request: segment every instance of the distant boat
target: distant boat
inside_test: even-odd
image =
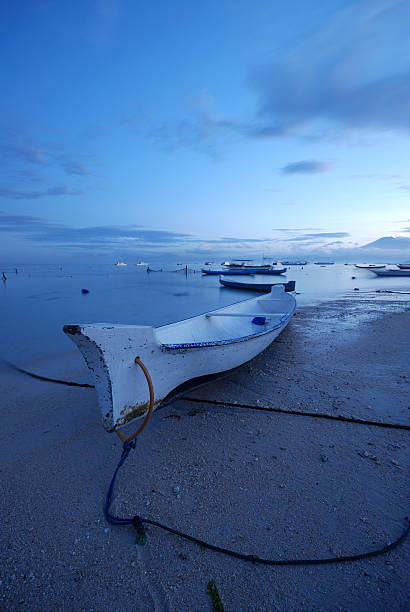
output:
[[[138,262],[134,265],[139,266],[146,266],[150,265],[146,262],[141,261],[139,262]]]
[[[379,276],[392,277],[410,277],[410,269],[387,269],[383,270],[370,270]]]
[[[355,266],[356,268],[373,270],[374,269],[381,269],[387,267],[384,265],[380,264],[355,264]]]
[[[94,380],[104,428],[111,432],[135,419],[144,416],[151,401],[143,371],[134,363],[137,356],[152,379],[154,408],[158,406],[174,388],[191,379],[232,369],[252,359],[272,343],[289,322],[297,306],[294,296],[284,291],[283,285],[278,285],[266,296],[253,298],[179,322],[155,328],[150,326],[106,324],[65,325],[64,331],[82,352]]]
[[[399,269],[405,270],[410,269],[410,263],[405,263],[407,264],[398,264],[396,265],[400,268]]]
[[[205,262],[204,266],[205,265],[215,265],[216,262],[209,261],[211,262]]]
[[[287,269],[286,267],[284,268],[275,268],[271,266],[267,267],[246,267],[242,268],[247,272],[249,271],[253,274],[264,275],[278,275],[286,273]]]
[[[302,266],[307,265],[307,261],[283,261],[282,263],[283,265],[292,266]]]
[[[241,268],[216,269],[206,268],[202,268],[201,271],[203,274],[210,275],[241,275],[245,276],[254,274],[252,271]]]
[[[278,283],[266,281],[251,281],[240,279],[228,279],[221,275],[219,281],[223,286],[238,289],[243,289],[248,290],[268,292],[275,286],[281,285],[284,287],[286,292],[295,291],[295,281],[290,281],[286,283]]]
[[[221,265],[226,267],[230,267],[236,268],[245,266],[244,265],[244,263],[238,263],[226,261],[224,262],[222,262]]]
[[[272,264],[244,264],[244,266],[242,266],[246,269],[249,268],[258,269],[262,269],[271,268],[272,266]]]
[[[115,263],[116,266],[127,266],[127,263],[118,261],[118,262]]]
[[[315,265],[334,265],[335,262],[328,262],[324,261],[326,262],[314,262]]]
[[[208,269],[202,268],[201,271],[203,274],[214,275],[252,275],[256,274],[271,275],[277,275],[284,274],[288,268],[277,269],[269,267],[270,268],[263,268],[241,267],[238,268],[219,269]]]

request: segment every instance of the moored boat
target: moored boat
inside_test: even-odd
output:
[[[381,269],[387,267],[383,264],[355,264],[355,267],[361,269],[367,269],[371,270],[376,269]]]
[[[270,268],[273,266],[270,264],[244,264],[244,268],[247,269],[247,268],[262,269]]]
[[[201,271],[203,274],[212,275],[240,275],[247,276],[253,275],[252,271],[241,268],[238,269],[234,268],[222,269],[202,268]]]
[[[271,267],[267,268],[239,267],[241,268],[214,269],[210,268],[208,269],[202,268],[201,271],[203,274],[222,275],[252,275],[256,274],[271,275],[278,275],[286,273],[287,268],[276,269]]]
[[[387,269],[383,270],[372,270],[372,273],[373,272],[379,276],[394,277],[410,277],[410,269]]]
[[[288,266],[303,266],[307,265],[308,262],[306,261],[282,261],[282,264]]]
[[[295,291],[295,281],[289,281],[286,283],[281,283],[265,281],[258,280],[242,279],[227,279],[223,277],[225,276],[220,276],[219,281],[223,286],[238,289],[243,289],[247,290],[267,292],[271,291],[272,287],[275,286],[282,285],[286,292]]]
[[[156,408],[171,391],[188,380],[234,368],[250,360],[266,348],[286,326],[295,311],[296,303],[294,296],[284,291],[283,285],[276,285],[267,295],[250,299],[182,321],[156,328],[148,326],[105,324],[66,325],[63,330],[79,348],[89,367],[94,380],[104,427],[107,431],[113,431],[136,418],[144,416],[149,404],[149,395],[143,371],[135,365],[135,357],[139,358],[146,368],[152,380]]]
[[[410,263],[406,263],[404,264],[397,264],[398,268],[401,269],[406,270],[410,269]]]

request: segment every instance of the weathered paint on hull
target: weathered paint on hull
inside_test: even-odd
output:
[[[295,311],[296,303],[294,296],[285,292],[283,285],[275,285],[269,294],[236,303],[208,313],[157,328],[149,326],[100,324],[68,325],[64,327],[65,333],[75,342],[82,353],[93,376],[103,419],[103,426],[108,431],[113,431],[134,419],[143,416],[148,406],[149,392],[145,375],[134,359],[138,356],[148,370],[152,379],[156,407],[172,390],[191,379],[228,370],[247,362],[266,348],[285,327]]]
[[[140,357],[151,375],[155,393],[155,408],[175,388],[187,381],[198,377],[231,369],[249,361],[265,349],[277,336],[287,324],[289,318],[284,325],[265,334],[239,342],[223,345],[179,349],[165,348],[158,343],[154,328],[141,326],[112,326],[108,325],[78,326],[66,326],[65,331],[80,349],[93,375],[105,429],[110,432],[141,416],[146,412],[149,401],[149,394],[144,374],[134,362],[136,356]]]

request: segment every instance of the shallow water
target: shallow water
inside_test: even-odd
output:
[[[3,268],[8,279],[0,284],[0,357],[21,363],[28,360],[58,352],[73,349],[73,345],[61,330],[64,324],[104,322],[138,324],[158,326],[173,322],[256,296],[259,293],[221,287],[218,276],[207,276],[200,273],[201,264],[191,265],[189,271],[171,272],[179,267],[171,264],[163,265],[164,272],[147,273],[144,267],[133,266],[119,267],[109,264],[68,266],[30,265],[19,266],[17,275],[11,266]],[[314,304],[350,293],[356,288],[363,292],[384,289],[410,290],[410,277],[398,278],[380,278],[370,271],[356,268],[352,265],[337,264],[324,267],[311,264],[303,267],[297,266],[288,267],[287,274],[274,278],[274,282],[296,280],[296,298],[299,306]],[[266,282],[269,277],[265,276],[249,278]],[[81,289],[88,289],[89,294],[82,294]]]

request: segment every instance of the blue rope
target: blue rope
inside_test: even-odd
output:
[[[131,450],[136,448],[136,440],[132,441],[125,441],[123,445],[123,450],[118,464],[111,481],[107,494],[105,502],[105,506],[104,511],[106,519],[109,523],[117,525],[121,525],[134,524],[134,518],[122,518],[114,516],[110,512],[110,508],[112,500],[112,496],[118,472],[120,468],[123,464],[127,458]]]
[[[143,522],[155,526],[156,526],[181,537],[189,541],[196,543],[205,548],[228,555],[232,557],[255,563],[272,566],[281,566],[288,565],[292,566],[301,565],[314,565],[356,561],[384,554],[392,550],[405,540],[410,531],[410,526],[409,524],[398,539],[380,549],[353,555],[316,559],[267,559],[261,558],[255,555],[250,555],[241,553],[214,545],[179,531],[151,519],[144,519],[137,515],[132,518],[122,518],[114,516],[110,512],[110,508],[115,483],[118,472],[128,456],[131,450],[136,448],[136,441],[125,441],[123,445],[123,450],[119,462],[112,478],[106,498],[104,511],[106,519],[109,523],[116,525],[133,525],[137,532],[137,536],[136,543],[144,546],[147,540]]]

